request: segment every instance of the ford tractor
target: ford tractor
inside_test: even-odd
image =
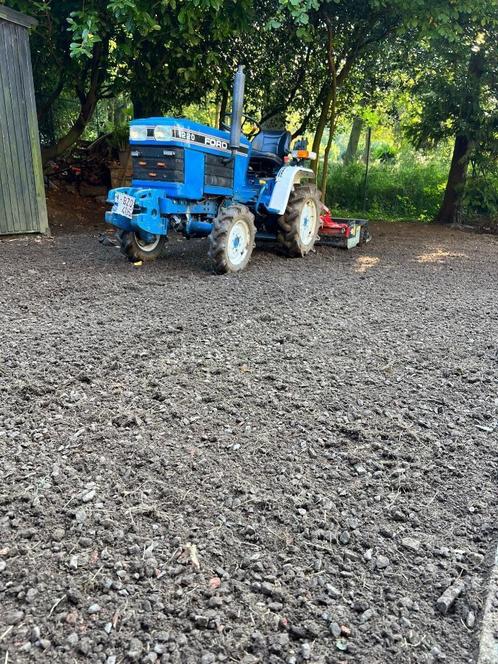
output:
[[[209,254],[217,273],[237,272],[246,268],[257,240],[275,240],[289,257],[303,257],[313,249],[320,230],[320,198],[308,160],[315,156],[305,149],[302,141],[295,147],[302,148],[291,151],[291,134],[287,131],[264,129],[253,119],[243,114],[245,75],[241,65],[235,73],[230,121],[219,130],[186,119],[170,118],[151,118],[132,121],[130,125],[130,141],[133,170],[131,186],[111,190],[107,198],[113,209],[106,213],[106,221],[117,229],[122,252],[133,262],[154,260],[160,256],[170,232],[175,230],[187,238],[209,237]],[[242,131],[249,123],[259,131],[255,135]]]

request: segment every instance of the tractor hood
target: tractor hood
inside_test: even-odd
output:
[[[130,145],[161,145],[174,143],[186,147],[191,146],[230,154],[230,132],[203,125],[184,118],[163,118],[153,117],[151,118],[133,120],[130,124]],[[248,154],[250,147],[250,142],[243,136],[237,152],[244,154]]]

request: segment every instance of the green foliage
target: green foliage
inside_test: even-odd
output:
[[[214,124],[221,109],[230,108],[229,90],[236,64],[247,65],[246,111],[274,126],[284,124],[325,148],[329,126],[345,132],[331,147],[332,161],[346,150],[346,121],[356,115],[375,131],[376,139],[372,144],[372,167],[367,198],[370,214],[428,219],[438,211],[450,162],[403,157],[403,135],[419,147],[448,146],[460,133],[468,136],[471,148],[465,158],[475,166],[464,197],[464,208],[474,212],[496,209],[495,176],[490,176],[498,160],[498,62],[495,37],[498,20],[497,0],[292,0],[32,0],[6,0],[10,6],[34,15],[40,22],[31,39],[40,125],[45,142],[58,143],[54,156],[70,148],[80,136],[92,137],[117,127],[116,140],[122,142],[129,111],[117,116],[112,109],[113,100],[119,99],[123,108],[132,103],[137,117],[186,114],[206,124]],[[363,205],[361,164],[345,169],[335,165],[330,176],[329,201],[336,206],[360,209]],[[471,77],[472,63],[479,65]],[[392,135],[383,135],[387,126]]]
[[[364,209],[364,186],[365,164],[355,164],[345,167],[337,164],[332,167],[329,175],[327,205],[333,210],[347,210],[353,214],[366,215],[370,218],[385,219],[402,219],[428,221],[437,213],[447,178],[447,165],[436,160],[423,163],[401,161],[395,165],[373,163],[370,169],[367,187],[367,210]]]
[[[391,162],[392,163],[396,160],[398,152],[396,148],[393,145],[386,142],[379,142],[373,145],[372,144],[371,156],[372,160],[377,161],[385,162],[387,163]]]
[[[475,174],[469,178],[465,191],[462,208],[464,216],[471,219],[476,216],[497,218],[498,214],[498,170],[493,172],[489,172],[485,175],[479,175]]]

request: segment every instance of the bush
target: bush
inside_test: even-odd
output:
[[[498,174],[491,172],[488,176],[478,175],[470,176],[468,180],[463,201],[463,208],[464,216],[470,217],[475,216],[496,218],[498,215]]]
[[[385,163],[395,163],[397,156],[397,151],[395,147],[385,142],[381,142],[372,146],[371,157],[373,161],[379,161]]]
[[[349,166],[331,165],[326,196],[328,206],[333,210],[350,211],[351,215],[360,213],[371,218],[388,219],[402,219],[431,220],[437,214],[445,188],[448,171],[447,165],[437,162],[413,163],[413,156],[410,163],[405,159],[394,165],[387,163],[375,163],[371,165],[368,178],[366,202],[366,211],[364,204],[364,184],[365,166],[361,164],[353,164]]]

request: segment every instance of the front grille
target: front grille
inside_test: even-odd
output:
[[[205,185],[215,186],[229,188],[233,188],[233,168],[234,164],[233,159],[227,159],[227,158],[209,154],[205,154]]]
[[[143,146],[132,150],[133,176],[133,180],[169,182],[184,182],[184,149],[177,147],[170,148],[153,146]]]

